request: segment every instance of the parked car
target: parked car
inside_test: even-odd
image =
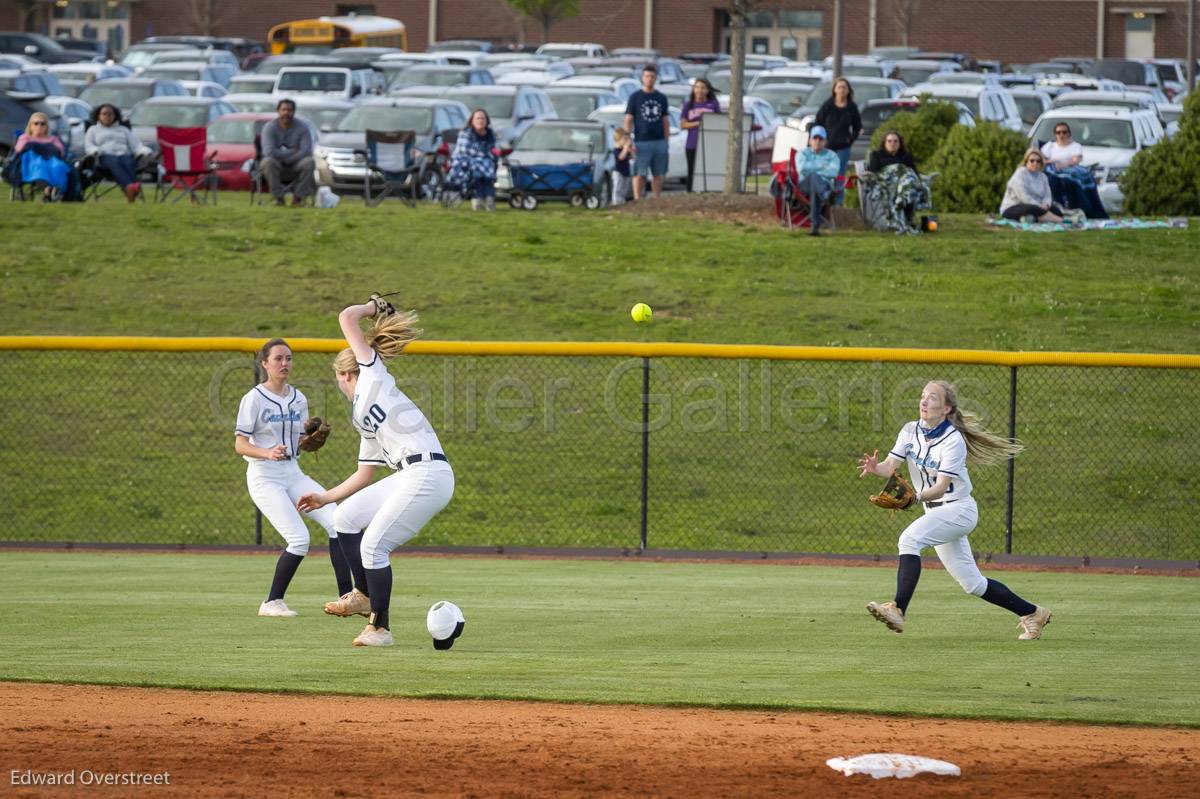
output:
[[[187,80],[213,82],[223,86],[227,83],[231,75],[228,71],[223,69],[218,65],[211,65],[204,62],[188,61],[190,62],[174,62],[161,64],[153,64],[143,69],[137,74],[141,77],[168,80],[183,81]]]
[[[547,43],[537,47],[536,55],[549,55],[564,59],[575,57],[606,57],[610,54],[603,45],[592,43]]]
[[[331,187],[336,193],[360,193],[365,179],[366,164],[362,156],[354,151],[366,150],[366,130],[392,131],[405,130],[414,131],[418,137],[413,157],[431,162],[436,159],[438,148],[446,142],[448,134],[455,136],[466,124],[469,111],[463,104],[453,100],[400,97],[380,97],[365,100],[358,104],[329,133],[323,133],[321,143],[315,154],[320,184]],[[444,176],[438,168],[428,168],[422,171],[423,188],[427,197],[435,196]]]
[[[668,142],[668,169],[663,181],[669,183],[686,180],[686,157],[685,152],[687,132],[680,127],[680,112],[676,109],[670,107],[669,112],[671,118]],[[626,102],[600,107],[589,115],[589,120],[607,124],[615,128],[624,126]],[[609,143],[610,150],[614,146],[610,138]]]
[[[94,52],[70,49],[49,37],[38,33],[18,31],[0,31],[0,54],[15,54],[31,57],[44,64],[69,63],[95,61],[100,59]]]
[[[663,85],[678,83],[688,83],[689,79],[682,69],[680,62],[674,59],[661,57],[649,58],[642,56],[614,56],[607,60],[608,65],[626,68],[631,77],[640,81],[640,75],[646,64],[653,63],[656,67],[658,76],[657,83]]]
[[[45,105],[54,109],[63,117],[66,126],[69,130],[69,137],[63,140],[69,155],[81,158],[84,154],[84,137],[92,112],[91,106],[73,97],[65,96],[53,96],[44,98]]]
[[[44,96],[67,96],[66,90],[55,75],[41,68],[18,71],[10,70],[0,71],[0,91],[17,92],[33,95]]]
[[[627,102],[630,96],[640,88],[640,84],[631,78],[617,77],[593,77],[586,75],[576,75],[553,82],[554,86],[589,88],[608,90],[616,94],[623,102]]]
[[[419,64],[448,65],[448,60],[443,56],[435,52],[427,52],[423,53],[393,53],[382,56],[376,61],[388,63],[407,63],[411,65]],[[519,58],[525,58],[525,54],[507,54]]]
[[[285,67],[278,72],[272,94],[282,97],[320,96],[351,100],[382,92],[382,82],[379,75],[371,70],[359,70],[340,67]]]
[[[263,93],[268,94],[272,92],[275,84],[275,77],[267,74],[246,73],[233,76],[226,88],[230,94],[236,94]]]
[[[778,114],[785,117],[792,115],[798,109],[803,107],[814,86],[818,81],[807,82],[776,83],[757,87],[752,94],[769,102]]]
[[[159,65],[167,63],[190,62],[201,62],[222,67],[231,70],[231,74],[236,74],[239,68],[238,60],[229,50],[209,49],[177,50],[162,51],[156,54],[150,65]]]
[[[621,57],[635,57],[646,60],[653,60],[658,58],[662,55],[660,51],[654,48],[624,47],[615,48],[610,51],[610,56],[614,58]]]
[[[264,53],[264,42],[240,37],[224,37],[190,34],[183,35],[167,35],[147,37],[134,46],[173,44],[182,47],[196,49],[229,51],[240,62],[252,56]]]
[[[117,107],[126,119],[137,104],[151,97],[187,97],[187,90],[176,80],[158,80],[139,77],[128,78],[105,79],[94,82],[81,92],[79,99],[89,104],[94,108],[104,103],[109,103]]]
[[[89,54],[95,59],[102,61],[109,59],[111,54],[107,42],[95,39],[76,38],[57,36],[53,38],[64,48],[71,51],[85,52]]]
[[[744,95],[743,100],[743,108],[752,118],[749,139],[747,143],[748,155],[747,163],[751,174],[770,174],[776,131],[783,122],[770,103],[764,99],[756,96]],[[721,94],[718,99],[722,109],[728,109],[730,100],[729,95]]]
[[[495,46],[492,42],[476,39],[453,39],[430,43],[427,47],[427,52],[436,53],[443,51],[470,50],[475,50],[486,54],[495,52]]]
[[[931,84],[956,84],[979,85],[1000,85],[999,78],[996,73],[988,73],[976,71],[966,71],[960,70],[939,72],[931,75],[927,82]]]
[[[441,57],[445,58],[448,64],[454,66],[460,66],[474,68],[482,68],[482,62],[486,54],[478,50],[444,50],[437,53]]]
[[[346,64],[328,56],[316,54],[288,53],[289,54],[272,55],[262,60],[255,66],[254,74],[267,75],[275,75],[281,70],[288,67],[329,67],[348,68]]]
[[[849,78],[890,78],[894,65],[892,61],[869,56],[851,56],[843,57],[842,75]],[[831,69],[833,61],[832,55],[824,59],[823,64],[826,69]]]
[[[372,62],[398,54],[404,54],[405,50],[395,47],[367,47],[349,47],[335,48],[325,55],[337,61],[357,64],[364,62]]]
[[[894,99],[899,97],[906,91],[906,86],[900,80],[861,77],[850,80],[856,104],[861,108],[869,101],[880,99]],[[810,91],[803,105],[790,115],[804,120],[804,130],[809,126],[808,117],[815,116],[821,106],[832,96],[833,80],[827,79],[815,85]]]
[[[256,154],[255,141],[266,124],[277,117],[272,113],[252,113],[238,112],[222,116],[209,124],[207,130],[207,145],[216,165],[219,189],[247,191],[251,189],[251,176],[247,164],[254,159]],[[319,132],[310,120],[298,115],[294,121],[309,128],[315,148],[319,143]]]
[[[309,120],[320,132],[325,133],[335,130],[345,116],[359,104],[339,98],[316,96],[302,96],[295,98],[297,115]]]
[[[1054,139],[1053,131],[1056,124],[1064,122],[1070,126],[1073,140],[1083,147],[1083,165],[1091,168],[1096,179],[1101,200],[1106,210],[1112,215],[1122,212],[1124,197],[1118,182],[1137,152],[1162,140],[1165,133],[1155,112],[1147,110],[1133,110],[1126,108],[1106,108],[1082,106],[1050,109],[1036,123],[1031,134],[1031,144],[1035,146]]]
[[[598,194],[605,201],[611,198],[612,174],[616,168],[611,145],[614,125],[599,121],[546,120],[538,122],[529,128],[514,142],[509,161],[518,165],[552,165],[593,162],[592,180]],[[496,189],[498,197],[508,196],[513,187],[512,176],[508,164],[502,162],[497,169]]]
[[[223,99],[232,105],[241,113],[262,113],[275,111],[281,98],[272,94],[247,92],[245,93],[230,93],[225,95]]]
[[[1148,59],[1157,71],[1161,87],[1168,98],[1173,102],[1187,92],[1186,62],[1179,59],[1156,59]]]
[[[61,115],[54,106],[45,102],[45,98],[34,98],[22,94],[14,95],[0,90],[0,158],[6,157],[13,149],[17,138],[25,129],[32,113],[39,111],[46,114],[50,120],[51,133],[57,136],[63,141],[65,147],[71,138],[70,121]]]
[[[1128,92],[1111,92],[1086,90],[1066,92],[1053,99],[1051,107],[1055,109],[1074,106],[1107,107],[1114,107],[1149,110],[1158,115],[1157,104],[1149,93]],[[1160,122],[1165,126],[1165,120],[1160,118]]]
[[[207,81],[179,81],[191,96],[210,97],[224,97],[229,93],[219,84]]]
[[[913,85],[927,81],[934,75],[949,72],[957,72],[962,70],[961,66],[955,61],[946,61],[923,59],[904,59],[894,62],[893,73],[888,77],[895,77],[908,85]]]
[[[158,147],[156,127],[205,127],[223,115],[237,113],[236,109],[222,98],[212,98],[183,96],[179,97],[152,97],[139,103],[128,116],[131,128],[140,141],[157,153]]]
[[[132,71],[122,66],[114,64],[100,64],[79,62],[74,64],[59,64],[49,65],[45,68],[57,76],[65,94],[76,97],[89,85],[98,80],[126,77],[132,76]]]
[[[530,54],[518,52],[491,52],[484,55],[477,67],[492,70],[494,77],[497,73],[496,68],[512,61],[517,61],[526,60],[532,57]],[[571,63],[564,60],[563,63]],[[570,65],[575,68],[574,64]]]
[[[762,87],[772,85],[783,84],[807,83],[811,86],[831,77],[829,71],[818,67],[788,67],[764,71],[757,74],[752,82],[748,83],[749,93],[761,96],[758,91]]]
[[[1041,89],[1056,96],[1067,91],[1078,90],[1127,91],[1126,85],[1118,81],[1075,74],[1045,75],[1034,82],[1035,88]]]
[[[182,51],[195,49],[191,45],[175,42],[162,42],[144,41],[133,45],[125,50],[119,60],[120,64],[131,70],[136,70],[144,68],[150,65],[159,53],[171,50]]]
[[[545,90],[559,119],[572,120],[586,120],[592,112],[599,108],[609,105],[620,104],[620,98],[610,90],[554,85]]]
[[[1087,74],[1095,77],[1118,81],[1128,86],[1147,86],[1160,87],[1159,73],[1153,64],[1131,59],[1105,58],[1091,62],[1086,69]]]
[[[519,59],[510,60],[489,68],[498,83],[501,76],[512,72],[527,71],[548,73],[553,80],[575,74],[575,69],[567,62],[555,59],[532,57],[527,57]]]
[[[719,61],[715,68],[711,68],[705,73],[705,77],[719,93],[729,93],[731,85],[731,71]],[[750,68],[748,65],[743,74],[743,84],[749,86],[753,84],[757,78],[765,70]]]
[[[397,74],[389,86],[389,90],[409,86],[423,85],[440,86],[477,85],[492,85],[496,82],[489,70],[449,65],[416,65]]]
[[[1021,119],[1020,112],[1009,90],[998,85],[946,84],[935,84],[925,83],[907,89],[902,96],[916,98],[926,95],[943,100],[954,100],[962,103],[970,109],[978,122],[995,122],[1008,129],[1021,132],[1028,128]]]
[[[1018,108],[1022,121],[1030,130],[1041,114],[1051,107],[1053,99],[1048,92],[1030,87],[1015,87],[1008,89]]]
[[[460,102],[470,110],[482,107],[488,114],[498,141],[512,141],[531,125],[543,119],[554,119],[558,117],[550,98],[544,90],[535,87],[494,85],[490,86],[463,86],[450,88],[444,91],[443,97]]]
[[[544,88],[558,80],[553,74],[542,71],[526,71],[522,70],[505,73],[496,78],[496,85],[521,86]]]

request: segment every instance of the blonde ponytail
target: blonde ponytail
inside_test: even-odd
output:
[[[965,440],[969,462],[985,466],[998,465],[1015,456],[1025,449],[1024,445],[1021,441],[1004,438],[983,428],[976,415],[969,412],[963,412],[959,407],[955,388],[948,382],[941,380],[930,381],[941,387],[945,394],[945,403],[953,407],[953,411],[948,417],[953,425],[959,430]]]
[[[419,317],[415,311],[395,313],[381,317],[377,315],[365,336],[367,342],[381,358],[389,359],[402,353],[407,345],[418,338],[423,331],[415,327]],[[336,356],[333,365],[334,370],[339,373],[358,373],[359,365],[352,349],[347,347]]]

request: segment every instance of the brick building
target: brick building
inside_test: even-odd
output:
[[[1102,40],[1102,54],[1109,57],[1183,57],[1186,53],[1187,0],[845,0],[845,48],[848,53],[864,53],[872,46],[907,44],[925,49],[955,51],[1012,62],[1028,62],[1058,55],[1095,56]],[[501,42],[539,43],[544,39],[540,23],[521,19],[503,0],[383,0],[347,4],[328,0],[295,0],[285,3],[257,0],[0,0],[0,29],[20,28],[109,39],[115,50],[153,34],[203,33],[264,39],[269,28],[278,22],[326,14],[369,13],[401,19],[408,28],[410,50],[422,50],[431,39],[478,38]],[[580,16],[554,24],[550,37],[556,41],[596,41],[609,47],[651,45],[668,54],[727,49],[727,18],[722,0],[581,0]],[[757,4],[748,33],[751,50],[800,58],[825,56],[832,51],[833,0],[763,0]]]

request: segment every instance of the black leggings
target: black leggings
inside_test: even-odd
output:
[[[1063,211],[1061,207],[1052,203],[1048,211],[1038,206],[1030,204],[1018,204],[1011,206],[1002,213],[1003,217],[1010,220],[1018,221],[1024,216],[1032,216],[1038,219],[1046,213],[1051,213],[1061,217],[1063,216]]]
[[[685,149],[685,154],[687,166],[686,189],[689,193],[693,191],[693,184],[696,153],[696,149]]]

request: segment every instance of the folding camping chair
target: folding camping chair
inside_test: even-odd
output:
[[[174,128],[160,126],[155,130],[161,154],[161,177],[156,188],[156,201],[164,202],[177,190],[173,203],[186,196],[194,203],[207,203],[211,197],[213,204],[216,205],[217,172],[213,160],[216,152],[207,152],[206,127]]]
[[[9,153],[0,164],[0,173],[5,181],[10,184],[10,200],[15,201],[23,201],[36,199],[38,195],[35,184],[26,183],[22,176],[21,160],[24,154]],[[19,128],[14,134],[14,141],[25,132]]]
[[[355,154],[363,159],[366,165],[363,187],[364,203],[370,206],[376,205],[389,195],[394,195],[411,207],[415,207],[420,191],[420,174],[422,163],[415,161],[413,154],[416,137],[415,131],[384,131],[366,130],[366,150],[355,150]]]
[[[787,160],[772,162],[772,177],[769,190],[774,200],[774,208],[777,219],[790,230],[796,228],[812,228],[812,201],[800,188],[798,175],[795,166],[796,149],[790,149]],[[831,229],[836,229],[835,218],[832,210],[838,196],[844,196],[846,189],[855,185],[855,178],[851,176],[840,176],[835,179],[833,190],[828,198],[822,205],[822,217]]]

